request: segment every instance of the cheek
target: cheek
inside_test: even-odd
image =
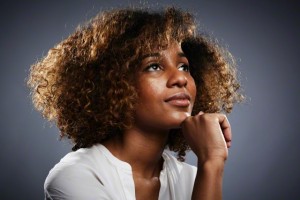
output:
[[[191,77],[189,81],[188,90],[191,96],[193,104],[195,102],[196,92],[197,94],[197,89],[194,79]]]
[[[140,84],[138,88],[138,103],[136,107],[135,115],[136,125],[152,126],[156,126],[158,123],[157,119],[162,115],[161,110],[162,112],[161,102],[160,104],[161,94],[161,87],[158,86],[157,82],[149,81],[140,81]]]
[[[162,91],[162,87],[160,82],[156,80],[145,80],[140,82],[139,93],[138,92],[140,102],[143,104],[147,104],[155,102],[160,99]]]

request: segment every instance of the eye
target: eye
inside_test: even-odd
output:
[[[189,66],[186,64],[182,64],[182,65],[178,67],[179,72],[180,71],[184,71],[189,72],[190,70]]]
[[[153,63],[149,65],[145,68],[145,71],[150,71],[148,72],[157,71],[161,70],[161,66],[157,63]]]

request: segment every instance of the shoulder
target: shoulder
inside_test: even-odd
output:
[[[60,160],[60,162],[55,165],[50,171],[47,177],[46,182],[62,177],[71,176],[72,174],[72,178],[85,175],[92,171],[96,164],[96,162],[95,158],[99,157],[95,155],[96,153],[100,154],[95,150],[97,149],[93,146],[94,147],[80,149],[74,152],[69,153]],[[79,171],[82,173],[77,173]]]
[[[100,151],[98,151],[96,146],[92,146],[94,147],[88,148],[80,149],[75,152],[71,152],[61,159],[59,163],[54,166],[50,171],[45,181],[44,185],[45,193],[46,197],[50,195],[52,200],[57,198],[64,199],[70,199],[74,198],[79,200],[81,195],[85,198],[89,197],[90,194],[95,194],[99,193],[99,188],[103,188],[101,195],[105,195],[105,190],[101,181],[99,172],[101,172],[101,163],[99,166],[99,162],[101,162],[101,158]]]

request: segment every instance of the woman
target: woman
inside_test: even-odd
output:
[[[101,13],[84,26],[77,29],[74,33],[50,50],[47,56],[32,66],[28,82],[31,89],[35,107],[49,120],[54,122],[61,131],[61,137],[67,137],[74,142],[73,152],[65,156],[50,172],[45,182],[45,199],[199,199],[221,199],[222,176],[225,162],[231,142],[231,134],[229,122],[223,112],[231,112],[234,103],[243,98],[238,92],[239,87],[233,62],[229,53],[207,38],[197,33],[195,23],[191,14],[174,8],[168,8],[163,11],[152,11],[145,9],[124,9],[108,11]],[[183,163],[185,152],[190,149],[195,153],[198,159],[198,168]],[[166,148],[178,153],[178,160],[165,150]]]

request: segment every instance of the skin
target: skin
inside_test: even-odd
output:
[[[230,147],[231,133],[229,123],[225,115],[219,114],[208,114],[200,112],[197,116],[191,116],[191,114],[196,94],[196,88],[193,77],[190,75],[188,66],[189,64],[178,43],[172,43],[167,49],[145,56],[136,75],[138,94],[139,92],[139,103],[136,110],[136,122],[132,129],[126,131],[121,135],[106,141],[104,144],[117,158],[130,164],[132,169],[136,195],[136,200],[149,199],[158,199],[160,186],[159,177],[163,162],[162,156],[170,129],[175,128],[182,128],[185,138],[198,158],[198,169],[194,187],[192,199],[222,199],[221,195],[222,191],[221,187],[223,170],[225,161],[228,155],[227,147]],[[183,100],[179,100],[169,101],[169,98],[177,94],[185,94],[190,98]]]

